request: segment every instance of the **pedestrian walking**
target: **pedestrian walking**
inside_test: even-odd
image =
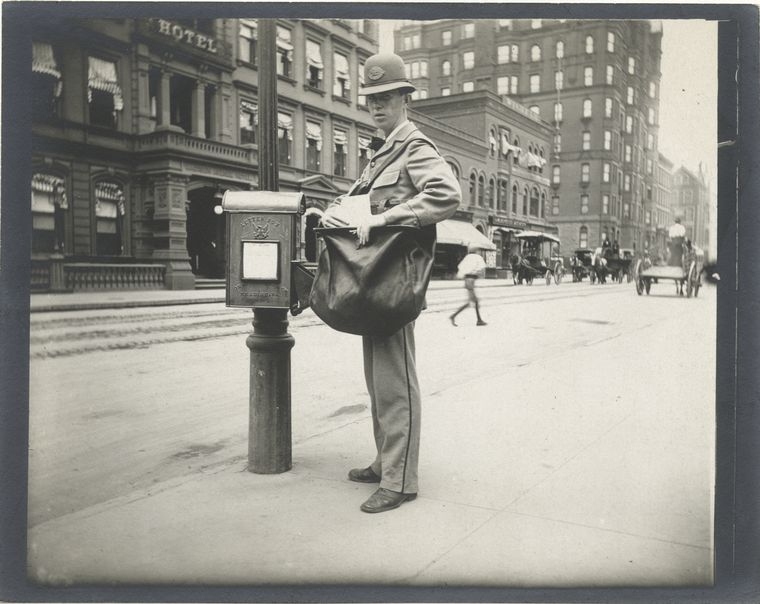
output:
[[[385,225],[411,225],[428,232],[435,239],[435,224],[453,215],[461,200],[461,191],[457,180],[432,141],[422,134],[407,118],[407,109],[414,86],[406,77],[404,61],[398,55],[387,53],[370,56],[364,66],[365,84],[358,93],[365,96],[371,117],[385,137],[385,141],[377,141],[375,153],[362,174],[349,191],[349,195],[369,194],[373,214],[358,223],[356,230],[359,245],[368,244],[373,229]],[[353,469],[348,474],[349,480],[365,483],[378,483],[378,489],[359,507],[363,512],[376,513],[394,509],[417,497],[421,405],[415,358],[414,321],[390,336],[363,336],[364,373],[370,398],[376,454],[369,467]],[[330,227],[344,226],[344,222],[330,214],[345,197],[338,197],[327,209],[322,219],[324,225]]]
[[[464,279],[464,284],[468,298],[467,302],[456,311],[449,318],[453,326],[457,326],[455,319],[461,312],[470,306],[474,305],[477,320],[476,326],[485,326],[487,323],[481,318],[479,307],[479,301],[475,289],[475,283],[477,279],[485,275],[486,264],[481,255],[477,253],[478,248],[474,246],[468,246],[468,253],[458,265],[458,269],[457,276]]]

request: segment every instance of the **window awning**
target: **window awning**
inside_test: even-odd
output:
[[[521,232],[516,235],[517,238],[541,238],[555,242],[560,243],[559,238],[549,233],[534,231],[526,230]]]
[[[323,63],[321,53],[321,48],[318,43],[307,40],[306,47],[306,53],[307,65],[314,67],[318,69],[323,69]]]
[[[322,144],[322,130],[320,125],[312,122],[306,122],[306,138],[312,140],[316,140],[316,146],[317,150],[321,150]]]
[[[32,70],[34,72],[50,75],[60,80],[61,75],[54,57],[53,49],[50,44],[42,42],[33,42],[33,47]]]
[[[358,141],[359,149],[368,149],[371,142],[371,137],[366,137],[360,134],[359,136],[358,134]]]
[[[94,57],[89,57],[88,88],[88,101],[91,101],[93,89],[103,91],[113,95],[114,107],[115,112],[123,110],[123,95],[118,81],[115,63]]]
[[[485,250],[496,250],[496,246],[470,223],[451,219],[447,219],[437,224],[437,243],[464,246],[473,246]]]
[[[333,143],[340,145],[347,145],[348,142],[347,137],[345,132],[338,130],[333,130]]]

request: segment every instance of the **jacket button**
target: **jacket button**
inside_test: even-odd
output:
[[[371,167],[374,167],[375,165],[375,161],[371,161],[370,164]]]

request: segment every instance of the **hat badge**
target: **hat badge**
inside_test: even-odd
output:
[[[367,73],[368,78],[373,81],[379,80],[381,78],[385,75],[385,70],[381,67],[376,65],[370,68]]]

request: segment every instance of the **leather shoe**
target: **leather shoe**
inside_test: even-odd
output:
[[[361,511],[368,513],[377,513],[391,510],[399,507],[402,503],[416,499],[417,493],[401,493],[389,490],[381,487],[360,506]]]
[[[349,471],[348,476],[349,480],[356,482],[367,483],[377,483],[381,482],[381,477],[374,472],[371,467],[360,469],[353,469]]]

